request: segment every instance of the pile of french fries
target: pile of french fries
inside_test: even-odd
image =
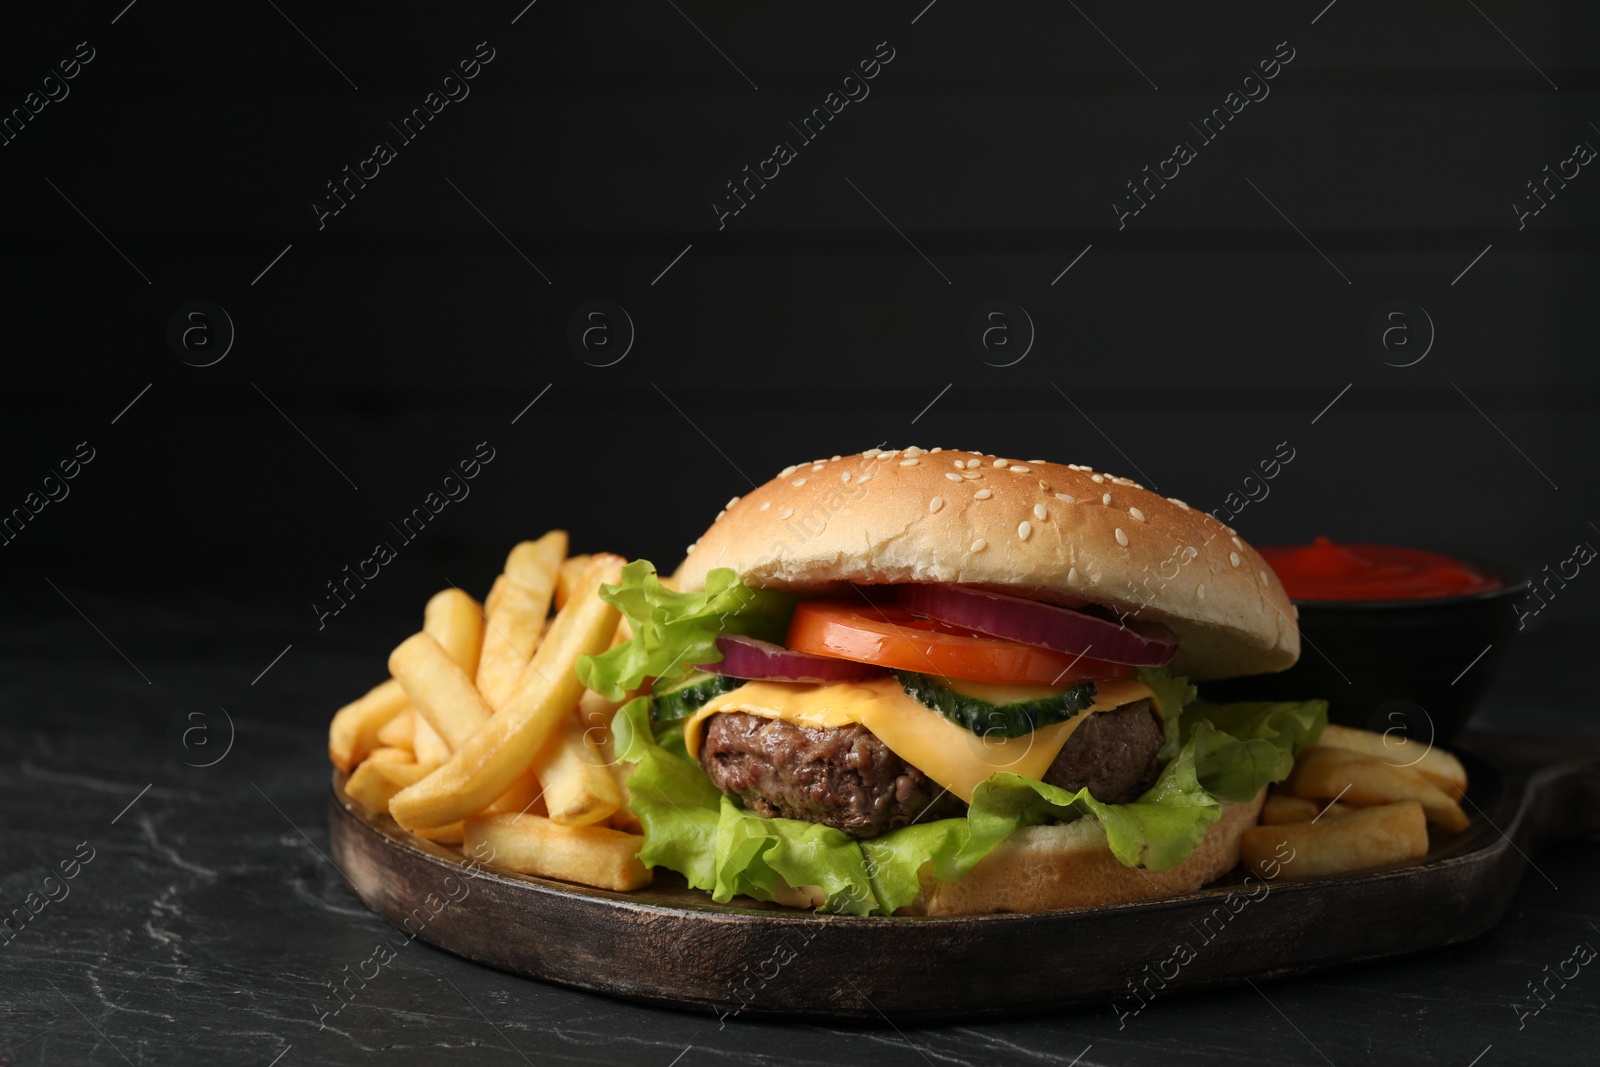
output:
[[[621,891],[647,886],[652,874],[637,858],[643,839],[627,803],[623,769],[614,762],[608,722],[617,705],[584,688],[574,670],[579,656],[603,652],[627,635],[625,620],[598,596],[601,584],[618,582],[625,559],[609,554],[567,557],[568,537],[560,530],[514,547],[483,605],[455,587],[434,595],[425,608],[423,631],[404,640],[389,657],[390,678],[336,713],[329,729],[331,763],[349,775],[344,792],[372,812],[386,812],[403,828],[435,842],[460,845],[466,853],[508,870]]]
[[[1241,857],[1245,867],[1264,877],[1297,880],[1385,865],[1422,857],[1429,851],[1428,823],[1457,833],[1471,824],[1460,803],[1467,790],[1467,775],[1459,759],[1447,752],[1409,739],[1329,724],[1316,744],[1298,754],[1292,775],[1265,799],[1260,825],[1246,829],[1241,842]],[[1285,862],[1285,845],[1294,859]]]

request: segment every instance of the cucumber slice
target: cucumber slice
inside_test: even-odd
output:
[[[651,717],[655,722],[664,723],[686,719],[706,703],[715,697],[731,691],[745,684],[746,680],[702,671],[692,671],[685,676],[664,687],[652,690]]]
[[[898,670],[893,675],[911,697],[954,723],[979,735],[1011,738],[1025,735],[1039,728],[1067,720],[1094,704],[1096,689],[1092,682],[1069,687],[1027,686],[1006,686],[952,679]]]

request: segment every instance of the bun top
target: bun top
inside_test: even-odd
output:
[[[1010,460],[983,453],[913,448],[870,451],[792,466],[744,497],[734,499],[689,551],[677,574],[683,590],[700,589],[711,568],[730,567],[749,585],[821,593],[840,590],[843,585],[928,582],[968,584],[1070,607],[1098,605],[1133,618],[1164,622],[1180,637],[1172,670],[1201,680],[1283,670],[1300,655],[1295,610],[1273,571],[1258,553],[1216,518],[1145,489],[1133,481],[1074,464]]]

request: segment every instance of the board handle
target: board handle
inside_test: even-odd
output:
[[[1498,766],[1512,781],[1507,784],[1525,783],[1526,801],[1515,835],[1529,852],[1563,841],[1600,839],[1600,739],[1473,732],[1458,739],[1457,746]]]

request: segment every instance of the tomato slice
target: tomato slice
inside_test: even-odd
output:
[[[809,600],[797,604],[786,639],[788,649],[940,676],[1003,684],[1075,685],[1081,682],[1132,677],[1133,666],[1094,660],[975,632],[913,614],[897,605],[831,600]]]

